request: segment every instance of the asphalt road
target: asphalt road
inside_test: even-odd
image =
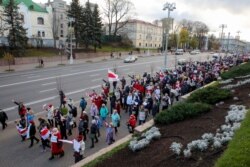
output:
[[[14,74],[0,74],[0,108],[4,109],[9,117],[9,125],[5,131],[0,132],[0,166],[8,167],[9,166],[18,166],[22,167],[27,166],[69,166],[74,163],[72,153],[72,146],[65,144],[65,150],[66,154],[63,158],[52,161],[48,161],[50,154],[49,152],[41,153],[38,145],[36,145],[32,148],[28,150],[29,140],[22,144],[13,123],[19,117],[17,113],[17,106],[10,100],[22,101],[33,109],[37,117],[46,115],[42,110],[43,103],[51,103],[56,106],[59,105],[58,89],[61,87],[67,95],[65,96],[72,98],[75,102],[79,101],[81,96],[94,89],[100,92],[100,87],[103,83],[102,79],[107,79],[107,69],[113,69],[116,65],[119,76],[124,76],[129,79],[127,74],[141,74],[144,72],[159,71],[164,65],[164,56],[155,56],[153,57],[141,57],[134,63],[125,64],[122,60],[117,59],[96,63],[88,63],[62,67],[49,68],[37,70],[33,70],[13,73]],[[86,143],[86,156],[89,155],[108,145],[105,142],[105,129],[102,128],[100,141],[94,149],[89,149],[90,144],[88,140]],[[123,113],[122,118],[121,126],[119,129],[119,133],[116,137],[116,139],[122,138],[128,134],[126,126],[127,114]],[[197,55],[190,55],[188,54],[177,56],[177,59],[184,58],[187,60],[191,59],[194,60],[203,60],[207,58],[208,53]],[[167,68],[173,68],[175,63],[175,55],[168,55],[167,62]],[[77,131],[76,128],[73,132],[75,137]]]

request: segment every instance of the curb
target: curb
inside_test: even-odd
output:
[[[104,155],[105,154],[115,148],[122,144],[127,142],[128,141],[132,139],[132,134],[130,134],[125,137],[117,141],[111,145],[107,147],[102,149],[94,154],[91,154],[93,155],[87,157],[81,161],[71,166],[72,167],[81,167],[89,163],[100,156]]]

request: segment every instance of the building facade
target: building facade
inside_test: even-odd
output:
[[[139,20],[129,20],[127,24],[122,28],[118,31],[118,34],[122,36],[126,36],[133,42],[133,46],[137,48],[160,48],[162,45],[162,26],[159,25],[155,23],[155,24]],[[112,26],[112,31],[114,31],[114,26]],[[107,30],[106,33],[107,34],[108,34]],[[108,28],[105,29],[108,30]]]
[[[32,46],[51,47],[53,46],[53,38],[50,15],[51,7],[43,7],[36,3],[31,0],[16,0],[16,4],[17,3],[19,8],[18,11],[19,12],[22,19],[22,23],[24,28],[27,29],[28,44]],[[8,33],[8,29],[6,32],[5,30],[1,38],[2,44],[7,45],[8,45],[7,40],[6,38],[9,32]],[[8,0],[3,0],[1,5],[2,9],[8,4]],[[3,25],[5,24],[4,22]]]
[[[233,53],[244,53],[246,52],[248,48],[247,46],[247,42],[243,41],[238,38],[229,37],[228,39],[224,38],[226,39],[221,39],[221,47],[222,51]]]
[[[52,11],[51,9],[50,15],[52,30],[53,36],[55,40],[55,44],[57,48],[63,48],[65,45],[66,41],[68,37],[67,36],[69,33],[69,25],[68,27],[69,20],[67,15],[67,11],[69,7],[64,0],[55,0],[52,2],[48,1],[46,4],[47,7],[51,7]]]

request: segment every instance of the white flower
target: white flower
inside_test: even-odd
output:
[[[233,97],[233,100],[239,100],[239,98],[237,97]]]
[[[225,80],[219,81],[220,84],[227,84],[232,82],[234,80],[232,79],[229,79]]]
[[[232,131],[235,131],[240,128],[241,124],[242,123],[239,123],[235,122],[237,123],[233,123],[232,128],[231,127]]]
[[[189,158],[193,155],[192,154],[190,149],[187,149],[183,150],[183,152],[185,158]]]
[[[221,128],[222,132],[227,132],[231,131],[231,125],[222,125]]]
[[[187,145],[187,148],[190,150],[194,150],[205,151],[208,147],[208,141],[206,140],[195,140],[193,141]]]
[[[207,140],[209,142],[211,142],[213,139],[214,135],[211,133],[206,133],[202,135],[202,139]]]
[[[221,148],[222,145],[220,141],[216,139],[215,141],[214,139],[213,146],[215,149]]]
[[[170,147],[170,151],[171,149],[176,155],[180,155],[181,151],[181,150],[183,146],[181,143],[173,142]]]

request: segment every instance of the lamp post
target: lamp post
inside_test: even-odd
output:
[[[168,14],[167,21],[169,24],[170,12],[173,11],[175,8],[176,10],[176,5],[177,4],[173,3],[166,2],[164,5],[163,10],[168,10]],[[167,50],[168,44],[168,39],[169,33],[168,35],[169,31],[169,25],[166,30],[166,38],[165,49],[165,53],[164,66],[166,70],[167,66],[167,54],[168,48]]]
[[[229,44],[230,36],[230,32],[228,32],[228,39],[227,44],[227,48],[226,57],[228,55],[229,49]]]
[[[224,28],[227,28],[227,25],[226,24],[222,24],[218,27],[222,29],[222,32],[221,32],[221,48],[219,53],[222,52],[223,49],[223,30],[224,30]],[[219,54],[219,55],[221,55]]]
[[[72,52],[72,39],[73,29],[72,24],[73,18],[70,18],[70,59],[69,63],[72,64],[74,63]]]

